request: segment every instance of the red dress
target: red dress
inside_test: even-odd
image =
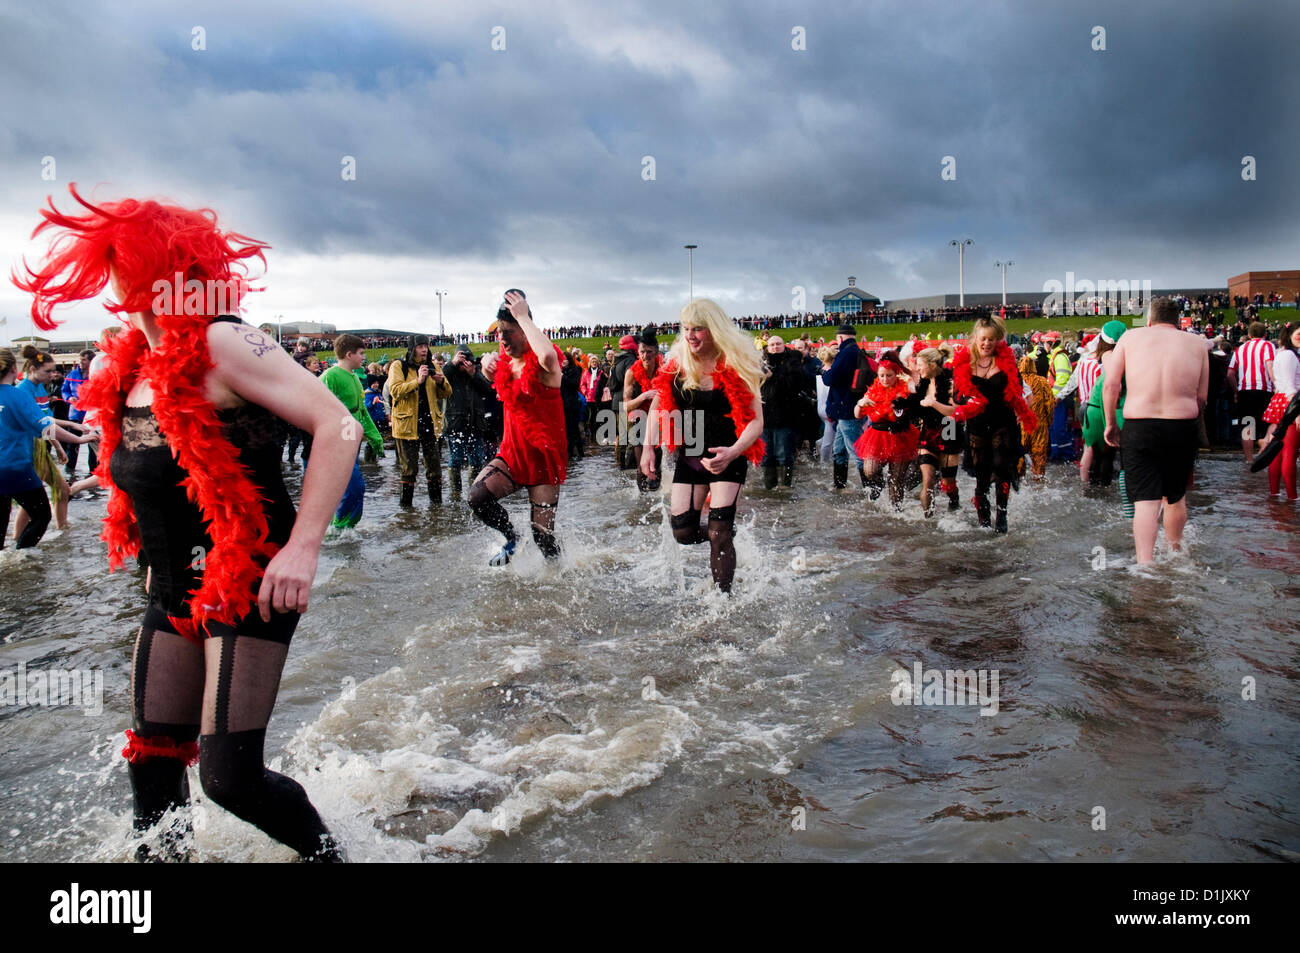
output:
[[[892,402],[897,398],[906,398],[910,394],[906,379],[899,378],[892,387],[887,387],[878,379],[868,388],[867,397],[875,403],[866,407],[864,412],[872,422],[854,445],[854,451],[860,459],[897,465],[909,461],[916,455],[919,434],[907,419],[897,417]]]
[[[504,432],[498,455],[508,466],[515,483],[524,486],[561,484],[565,482],[568,451],[564,412],[559,387],[549,387],[542,383],[542,368],[531,346],[526,353],[524,366],[518,377],[513,377],[510,357],[502,347],[494,381],[495,387],[504,409]],[[562,366],[563,356],[558,347],[553,346]]]

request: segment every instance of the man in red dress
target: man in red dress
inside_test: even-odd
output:
[[[504,434],[497,456],[481,470],[469,493],[469,503],[477,518],[506,537],[505,546],[489,561],[492,566],[506,566],[515,552],[518,539],[510,519],[499,500],[527,486],[531,507],[533,537],[540,551],[549,559],[558,557],[560,548],[553,532],[560,486],[566,478],[567,444],[564,413],[560,395],[562,358],[558,349],[534,323],[524,294],[514,289],[506,292],[505,301],[488,333],[495,332],[501,352],[484,356],[481,372],[495,387],[504,409]]]

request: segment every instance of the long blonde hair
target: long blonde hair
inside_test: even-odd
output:
[[[979,316],[974,322],[970,336],[969,355],[971,367],[974,369],[979,358],[979,354],[975,339],[978,332],[983,329],[989,329],[993,331],[996,343],[1004,342],[1006,338],[1006,330],[1004,321],[998,316]]]
[[[708,330],[721,361],[738,375],[752,393],[758,394],[767,373],[762,363],[762,354],[754,347],[753,338],[739,329],[716,303],[708,299],[694,299],[682,309],[680,317],[682,331],[670,349],[668,357],[676,362],[683,381],[683,390],[700,389],[703,375],[700,364],[686,343],[685,330],[689,327],[702,327]]]

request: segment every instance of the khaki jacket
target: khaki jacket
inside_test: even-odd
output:
[[[389,391],[392,404],[391,431],[393,438],[403,440],[418,440],[417,418],[419,402],[418,387],[418,370],[413,368],[403,376],[401,360],[394,360],[390,365],[388,381]],[[444,417],[439,401],[452,395],[451,383],[444,377],[440,384],[436,383],[432,367],[424,384],[436,435],[441,437],[444,426]]]

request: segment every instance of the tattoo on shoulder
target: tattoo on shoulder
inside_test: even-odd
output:
[[[235,326],[237,331],[242,332],[243,339],[254,347],[254,356],[260,357],[267,352],[277,349],[278,345],[274,342],[269,341],[263,333],[257,330]]]

